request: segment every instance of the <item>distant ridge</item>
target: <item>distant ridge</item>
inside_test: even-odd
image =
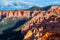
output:
[[[52,6],[56,6],[60,7],[60,4],[55,4],[51,5],[43,7],[34,6],[26,10],[32,10],[30,11],[37,10],[45,10],[45,11],[49,10]]]
[[[26,10],[32,10],[30,11],[37,10],[41,10],[41,8],[37,6],[34,6]]]

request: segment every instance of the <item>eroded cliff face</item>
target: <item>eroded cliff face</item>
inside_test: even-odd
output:
[[[38,14],[34,16],[31,20],[24,24],[22,28],[21,29],[22,33],[26,33],[26,35],[24,35],[24,39],[22,40],[50,40],[54,39],[55,40],[55,39],[60,40],[60,13],[59,9],[60,11],[60,8],[55,8],[57,9],[51,9],[47,11],[41,11],[38,13],[36,13]],[[59,35],[59,36],[57,36],[55,35]]]
[[[22,11],[19,10],[15,11],[0,11],[0,16],[5,15],[7,18],[12,17],[18,17],[22,18],[27,17],[29,18],[30,11]]]
[[[37,23],[35,22],[35,23],[33,23],[33,26],[31,26],[32,23],[30,24],[30,27],[33,27],[28,29],[27,34],[25,35],[24,40],[34,40],[35,39],[35,40],[43,40],[44,39],[44,40],[47,40],[50,36],[52,37],[53,35],[55,35],[55,34],[58,35],[59,34],[59,36],[56,37],[60,37],[60,17],[55,17],[55,16],[52,16],[47,19],[43,19],[43,21],[40,22],[40,24],[37,24],[37,23],[39,23],[38,20]],[[25,28],[21,30],[24,30],[25,29],[25,32],[29,26],[27,27],[25,25],[26,29]],[[54,37],[52,39],[54,39]],[[34,24],[36,24],[34,25]],[[58,38],[58,39],[60,39]],[[35,26],[36,25],[36,26]]]
[[[13,11],[14,10],[10,11],[0,11],[0,17],[3,16],[5,16],[7,18],[14,17],[25,18],[29,18],[35,16],[35,14],[39,13],[36,11],[38,10],[34,11],[24,10],[19,10]]]
[[[50,11],[51,15],[52,13],[56,13],[59,14],[60,12],[60,7],[52,6],[54,7],[50,7],[52,8],[47,11],[37,10],[32,11],[28,10],[17,10],[5,11],[0,11],[0,17],[3,16],[7,17],[5,18],[13,17],[17,17],[22,18],[27,17],[28,18],[33,17],[40,13],[44,14],[48,14]]]

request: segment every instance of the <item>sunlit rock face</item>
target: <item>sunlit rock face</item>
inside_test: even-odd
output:
[[[60,8],[59,6],[56,10],[57,13],[60,13]]]
[[[2,15],[2,11],[0,11],[0,17]]]
[[[58,15],[60,12],[60,7],[56,6],[52,6],[47,12],[45,11],[39,10],[35,10],[31,12],[30,10],[16,10],[4,11],[0,11],[0,16],[4,16],[8,18],[11,17],[16,17],[23,18],[27,17],[28,18],[38,16],[36,15],[42,13],[43,17],[46,13],[47,15],[50,11],[50,14],[56,13],[55,14],[57,13]]]
[[[37,19],[37,22],[34,23],[28,24],[26,26],[24,26],[24,28],[22,29],[23,31],[27,31],[26,35],[24,36],[24,40],[43,40],[44,39],[44,40],[47,40],[49,38],[49,36],[53,36],[55,33],[57,35],[60,33],[60,22],[59,22],[60,20],[56,20],[59,19],[60,17],[56,16],[56,15],[53,16],[54,15],[50,16],[48,19],[44,19],[40,23],[38,22],[39,21],[39,19]],[[59,36],[58,36],[58,39],[59,39]],[[29,27],[28,25],[30,25]],[[25,29],[25,27],[27,28]],[[32,28],[30,28],[31,26]],[[53,39],[55,39],[54,37]],[[31,25],[32,24],[32,26]],[[34,25],[34,24],[36,24]],[[39,24],[38,24],[39,23]],[[27,26],[28,26],[28,27]]]
[[[11,10],[13,11],[0,11],[0,16],[5,15],[7,18],[14,17],[24,18],[25,17],[29,18],[30,16],[30,11],[23,11],[19,10],[15,11]]]
[[[26,10],[14,10],[16,11],[12,10],[10,11],[0,11],[0,16],[4,15],[4,16],[8,18],[13,17],[25,18],[28,18],[36,16],[39,12],[40,11],[35,10],[37,11],[33,11],[33,13],[29,13],[32,11]],[[30,16],[30,14],[31,14],[31,15]]]
[[[52,9],[55,9],[59,7],[54,5],[50,8]]]
[[[43,12],[45,11],[39,11],[41,12],[36,14],[38,15],[34,16],[33,14],[34,17],[29,21],[25,24],[23,26],[21,29],[22,33],[25,33],[26,31],[26,35],[24,35],[24,39],[22,40],[53,40],[51,39],[55,40],[58,39],[56,40],[60,40],[60,36],[56,36],[56,35],[60,35],[60,18],[59,14],[60,16],[60,11],[58,10],[60,10],[58,6],[56,9],[48,9],[50,10]],[[54,5],[54,7],[55,7],[55,6]],[[34,14],[35,14],[35,13],[34,12]],[[45,14],[44,15],[44,13],[45,13]],[[52,38],[52,36],[53,36],[53,37]]]

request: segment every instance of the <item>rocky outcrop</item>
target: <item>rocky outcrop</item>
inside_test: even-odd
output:
[[[50,12],[50,13],[57,13],[58,14],[60,13],[60,7],[57,6],[53,6],[47,12],[45,11],[45,12],[41,10],[34,10],[34,11],[31,11],[31,10],[10,10],[10,11],[0,11],[0,18],[1,16],[5,16],[5,17],[9,18],[9,17],[19,17],[19,18],[24,18],[24,17],[27,17],[28,18],[36,16],[37,14],[42,13],[43,15],[46,12],[47,14]],[[43,13],[42,12],[43,12]]]
[[[22,33],[26,33],[26,35],[25,35],[23,40],[49,40],[49,39],[51,40],[54,39],[55,40],[56,37],[56,35],[59,35],[60,34],[60,29],[59,28],[60,28],[60,11],[59,11],[60,9],[59,8],[56,8],[56,9],[51,9],[47,11],[40,11],[41,12],[34,16],[30,21],[27,22],[26,24],[23,25],[23,27],[21,28]],[[59,36],[58,37],[57,39],[59,39]],[[49,38],[52,37],[51,39]],[[54,35],[54,36],[53,36]],[[53,36],[53,37],[52,36]],[[55,37],[54,36],[55,36]],[[54,37],[54,38],[53,37]]]
[[[25,18],[25,17],[28,18],[32,17],[36,14],[38,13],[37,10],[32,12],[31,14],[31,11],[27,10],[22,10],[24,11],[20,10],[12,11],[14,10],[10,11],[0,11],[0,17],[3,16],[5,16],[7,18],[14,17]]]
[[[7,18],[12,17],[18,17],[22,18],[27,17],[29,18],[29,15],[30,11],[22,11],[18,10],[16,11],[0,11],[0,16],[5,15]]]
[[[28,24],[25,26],[26,27],[26,29],[24,28],[24,29],[22,29],[23,31],[27,31],[27,34],[25,35],[24,40],[34,40],[35,39],[35,40],[43,40],[44,39],[44,40],[47,40],[51,36],[55,34],[58,35],[60,33],[60,17],[53,16],[53,15],[49,17],[48,19],[43,19],[40,23],[39,22],[36,23],[37,22],[33,23],[33,26],[31,26],[31,23],[30,26],[27,27]],[[39,23],[38,25],[37,23]],[[30,27],[32,27],[31,29]],[[28,31],[27,28],[28,28]],[[59,19],[59,20],[58,19]],[[35,24],[35,25],[34,24]],[[37,26],[36,26],[37,25]],[[28,27],[29,27],[29,28]],[[25,29],[25,30],[24,29]]]

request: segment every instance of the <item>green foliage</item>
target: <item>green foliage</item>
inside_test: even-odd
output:
[[[2,31],[12,27],[20,20],[24,20],[24,19],[28,20],[30,19],[24,18],[23,19],[17,18],[7,18],[9,19],[4,18],[0,23],[0,34],[4,33]]]

